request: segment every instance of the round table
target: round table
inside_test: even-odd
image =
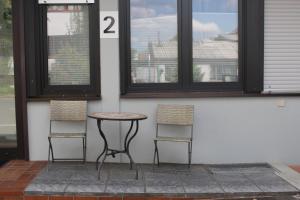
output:
[[[106,158],[109,156],[115,157],[116,154],[123,153],[127,155],[130,161],[130,169],[132,169],[133,163],[136,167],[136,179],[138,179],[138,169],[134,161],[133,160],[129,150],[129,146],[134,137],[136,136],[139,128],[139,121],[147,119],[147,116],[142,114],[135,113],[119,112],[96,112],[89,115],[87,116],[90,118],[96,119],[100,135],[104,141],[104,146],[103,150],[98,157],[96,161],[96,167],[98,170],[98,179],[100,179],[100,175],[101,169]],[[101,127],[102,121],[106,121],[104,120],[111,121],[126,121],[130,122],[130,127],[126,135],[124,142],[124,149],[120,150],[112,149],[108,147],[108,145],[107,140],[103,131]],[[99,161],[102,156],[103,156],[102,160],[99,166]],[[135,130],[133,131],[134,124],[136,124],[135,126]]]

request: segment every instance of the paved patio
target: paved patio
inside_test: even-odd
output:
[[[263,196],[294,195],[300,191],[277,175],[272,167],[266,164],[252,165],[193,165],[189,170],[186,165],[164,164],[153,170],[152,165],[144,164],[139,164],[139,180],[135,180],[135,170],[129,170],[129,164],[105,164],[101,178],[101,180],[97,180],[97,172],[95,168],[95,164],[78,165],[63,163],[55,163],[50,166],[49,171],[45,167],[28,186],[25,190],[25,195],[60,195],[101,196],[105,195],[114,196],[122,195],[129,196],[160,196],[185,197],[233,197],[244,196],[242,197],[257,196]]]

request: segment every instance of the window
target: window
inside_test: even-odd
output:
[[[89,30],[88,7],[86,6],[77,5],[73,6],[47,6],[48,50],[48,75],[49,85],[90,85],[90,70],[89,47]]]
[[[193,27],[193,82],[239,82],[239,63],[238,44],[239,40],[238,13],[238,0],[217,0],[208,2],[207,0],[193,0],[193,19],[192,23]]]
[[[260,18],[263,14],[263,1],[228,0],[125,0],[119,2],[121,24],[120,25],[121,85],[122,94],[141,92],[175,92],[179,91],[188,92],[261,92],[261,84],[258,88],[263,66],[261,57],[263,48],[261,42],[263,34],[263,23]],[[255,34],[245,37],[247,30],[251,30]],[[259,74],[257,79],[252,78],[254,70]],[[256,61],[248,60],[252,57],[256,57]]]
[[[131,16],[130,14],[131,30],[131,80],[133,84],[137,83],[178,83],[178,46],[177,29],[178,31],[177,22],[177,0],[170,0],[158,1],[159,4],[149,1],[134,1],[130,4]],[[169,7],[167,9],[161,9],[160,5]]]
[[[33,26],[27,26],[28,31],[33,30],[34,34],[27,35],[27,57],[30,58],[27,64],[29,70],[28,77],[29,97],[100,97],[100,85],[99,48],[100,44],[99,27],[99,5],[98,1],[91,4],[37,4],[37,1],[32,1],[32,5],[28,5],[28,12],[26,13],[27,21],[32,20],[37,23]]]

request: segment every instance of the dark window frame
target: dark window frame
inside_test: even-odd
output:
[[[131,56],[130,45],[131,41],[130,26],[130,0],[119,0],[120,36],[120,49],[121,95],[125,97],[129,93],[146,93],[145,96],[150,97],[147,93],[156,96],[159,92],[163,98],[165,92],[172,93],[206,93],[221,93],[221,97],[225,93],[260,93],[263,89],[263,55],[264,47],[263,43],[264,39],[264,0],[239,0],[238,24],[239,40],[239,82],[207,83],[201,82],[199,83],[193,82],[192,71],[192,64],[193,60],[192,51],[192,0],[177,0],[178,9],[178,38],[182,38],[178,40],[178,83],[159,83],[131,84]],[[255,34],[246,34],[250,31],[255,32]],[[136,95],[130,95],[134,97]]]
[[[88,4],[89,8],[89,34],[90,56],[90,85],[49,85],[48,80],[48,50],[47,19],[47,5],[40,4],[35,0],[29,0],[30,2],[25,5],[26,37],[26,53],[27,61],[26,59],[27,73],[27,82],[28,98],[32,99],[36,98],[53,99],[100,99],[101,90],[100,73],[100,41],[99,18],[99,0],[92,4]],[[66,4],[67,5],[75,5],[73,4]],[[64,5],[63,3],[58,5]]]

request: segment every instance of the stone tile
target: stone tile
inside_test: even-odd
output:
[[[70,170],[65,170],[61,169],[53,170],[54,169],[50,170],[44,169],[39,174],[34,180],[57,180],[61,181],[70,179],[74,172]]]
[[[207,175],[203,175],[205,176],[185,176],[185,178],[181,178],[182,182],[185,192],[189,194],[202,193],[222,193],[224,192],[220,186],[219,187],[218,183],[209,176]]]
[[[98,185],[94,184],[71,184],[67,186],[65,190],[65,194],[77,194],[82,195],[87,194],[92,195],[92,194],[96,195],[102,193],[104,193],[105,189],[105,185],[103,184]]]
[[[248,178],[254,182],[263,192],[294,192],[298,191],[298,190],[288,183],[275,174],[273,173],[248,173],[250,174],[245,174]]]
[[[104,170],[110,169],[108,170],[115,171],[130,170],[130,164],[128,163],[105,163],[103,167]],[[134,164],[133,167],[135,167]]]
[[[171,164],[161,163],[159,167],[156,165],[155,164],[153,168],[153,165],[145,165],[145,164],[141,166],[144,171],[147,172],[151,171],[156,172],[161,172],[176,173],[178,171],[188,171],[190,170],[187,165],[183,164]]]
[[[198,171],[194,171],[179,173],[177,173],[178,177],[181,177],[179,178],[183,180],[190,179],[194,179],[207,178],[211,177],[212,174],[205,170],[205,171],[200,170]]]
[[[181,181],[178,175],[176,174],[157,173],[154,172],[146,172],[144,173],[144,177],[146,185],[147,186],[164,186],[164,185],[168,186],[172,186],[181,185]]]
[[[113,180],[128,179],[135,179],[136,177],[136,171],[135,169],[131,170],[127,169],[125,170],[111,170],[110,173],[109,178]],[[142,175],[141,171],[139,171],[139,175],[141,176]]]
[[[80,163],[77,164],[77,165],[74,163],[70,164],[66,164],[57,162],[58,163],[51,164],[46,168],[50,171],[57,171],[64,170],[71,171],[82,170],[86,170],[88,165]]]
[[[65,189],[67,186],[67,184],[55,184],[49,183],[51,184],[36,183],[32,183],[34,184],[30,184],[25,190],[25,194],[50,194],[48,195],[55,194],[63,194]]]
[[[108,193],[116,194],[123,193],[127,193],[136,194],[143,193],[145,192],[145,188],[144,183],[142,180],[128,179],[124,179],[120,180],[109,180],[107,183],[106,189],[105,192]]]
[[[214,178],[219,184],[226,193],[257,193],[262,192],[259,188],[242,174],[236,173],[229,173],[227,174],[214,174],[213,176]]]
[[[80,171],[73,173],[73,174],[68,180],[69,183],[83,183],[83,184],[87,182],[90,183],[100,184],[104,184],[107,181],[108,177],[108,173],[107,171],[103,171],[100,175],[100,180],[98,180],[98,173],[94,168],[93,172],[92,170],[88,170]]]
[[[270,166],[266,165],[260,165],[256,166],[252,165],[246,165],[242,166],[238,165],[221,165],[219,166],[209,166],[208,169],[213,173],[268,173],[273,172],[273,170]]]
[[[176,185],[169,186],[163,185],[157,186],[159,185],[155,185],[151,186],[146,186],[146,193],[159,194],[184,194],[185,192],[183,187],[181,186],[174,186]]]

